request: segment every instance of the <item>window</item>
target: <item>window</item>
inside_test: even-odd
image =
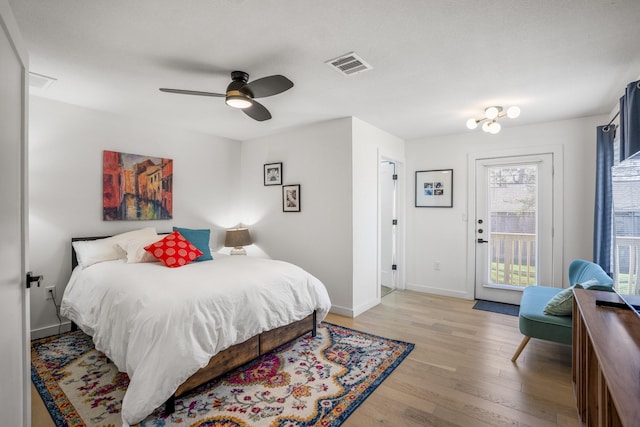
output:
[[[638,280],[638,274],[640,270],[640,155],[633,156],[619,163],[619,140],[614,141],[614,165],[611,172],[612,180],[614,224],[613,255],[613,270],[616,289],[622,294],[640,294],[640,288]]]

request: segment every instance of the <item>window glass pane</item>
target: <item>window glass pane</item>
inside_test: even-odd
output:
[[[620,293],[629,294],[639,294],[638,277],[640,258],[640,158],[635,159],[630,158],[612,167],[612,180],[613,202],[615,235],[613,253],[614,278],[616,288]]]
[[[528,165],[512,165],[501,167],[493,167],[489,169],[489,199],[490,219],[489,230],[490,252],[489,260],[490,264],[490,282],[497,284],[503,284],[519,286],[526,286],[536,284],[536,249],[537,213],[537,181],[538,169],[536,164]]]

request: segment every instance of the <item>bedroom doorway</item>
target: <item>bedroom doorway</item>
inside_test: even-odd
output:
[[[395,161],[387,160],[380,161],[379,176],[379,182],[380,202],[379,207],[380,229],[380,297],[383,297],[394,291],[397,287],[398,221],[398,205],[397,201],[398,189],[398,166]]]

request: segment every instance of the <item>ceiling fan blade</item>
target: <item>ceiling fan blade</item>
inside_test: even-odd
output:
[[[253,105],[252,106],[241,110],[250,117],[258,121],[263,121],[271,119],[272,117],[269,111],[261,104],[254,100],[252,101]]]
[[[287,78],[281,75],[274,75],[265,77],[252,81],[244,86],[248,88],[254,98],[258,98],[272,96],[284,92],[295,85]]]
[[[227,96],[225,94],[213,93],[209,92],[195,91],[178,89],[160,88],[159,90],[163,92],[182,94],[195,95],[202,96],[219,97],[223,97]]]

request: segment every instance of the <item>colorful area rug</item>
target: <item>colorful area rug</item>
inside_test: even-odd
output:
[[[227,375],[202,386],[176,400],[176,411],[171,415],[165,415],[162,406],[140,423],[141,427],[187,426],[191,427],[300,426],[339,426],[370,395],[413,349],[414,344],[388,339],[323,322],[315,338],[307,335],[252,362]],[[33,341],[31,346],[32,380],[57,426],[80,427],[121,426],[120,410],[121,403],[129,381],[126,374],[118,372],[102,353],[95,350],[91,338],[79,331]]]
[[[493,312],[503,314],[514,316],[519,316],[519,310],[520,306],[518,305],[509,304],[490,301],[482,300],[477,300],[472,309],[474,309]]]

